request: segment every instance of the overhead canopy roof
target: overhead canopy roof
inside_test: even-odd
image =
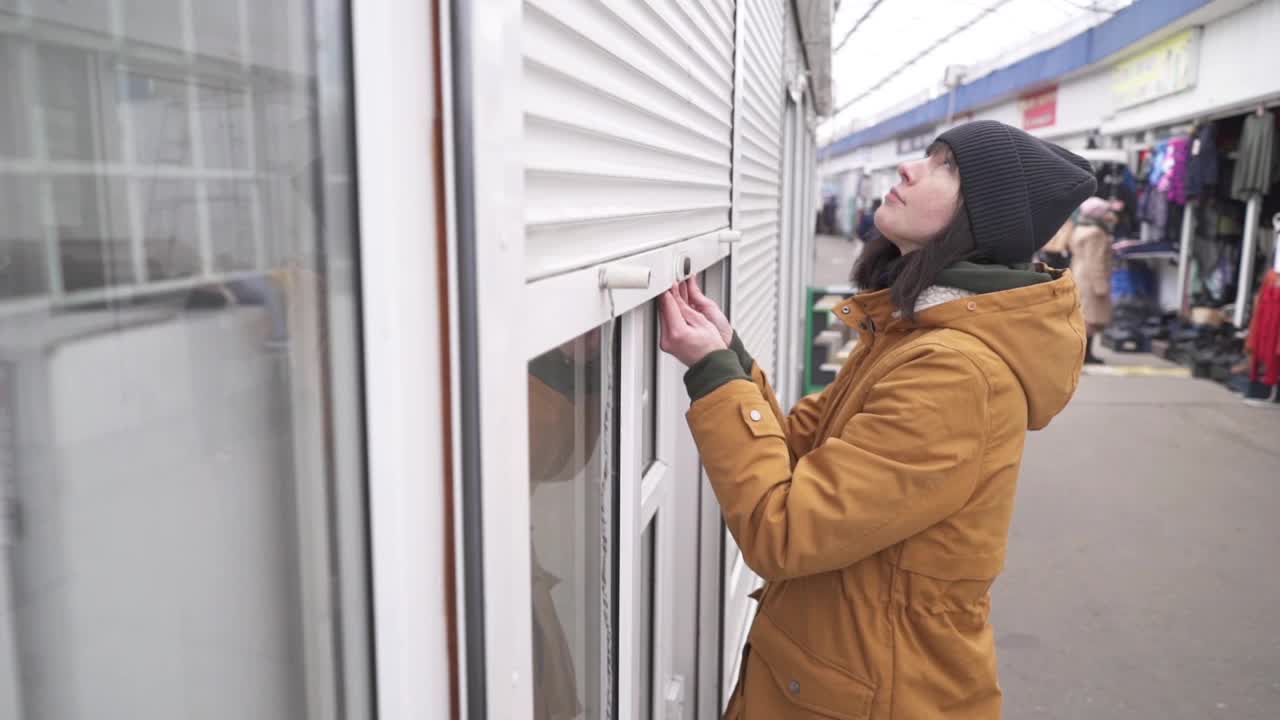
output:
[[[841,0],[836,11],[831,31],[832,54],[833,110],[820,135],[820,141],[855,130],[944,93],[944,78],[950,65],[964,67],[966,81],[1049,46],[1110,18],[1114,13],[1134,0]]]

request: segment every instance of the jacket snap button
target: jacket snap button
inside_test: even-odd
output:
[[[850,308],[846,306],[842,308],[841,313],[847,315],[850,313]]]
[[[969,302],[967,305],[967,309],[970,311],[975,311],[977,308],[977,304],[974,302]]]
[[[748,414],[753,422],[759,422],[762,418],[761,412],[757,410],[753,410]]]
[[[800,690],[800,684],[794,680],[789,683],[788,689],[791,694],[799,694]]]

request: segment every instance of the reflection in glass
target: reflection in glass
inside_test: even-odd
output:
[[[0,174],[0,241],[0,301],[28,296],[36,296],[47,292],[46,250],[36,202],[38,195],[36,180],[28,176]]]
[[[610,563],[613,532],[612,469],[605,478],[605,461],[610,440],[603,432],[612,422],[601,415],[607,398],[603,397],[602,330],[596,329],[529,361],[529,462],[531,487],[532,601],[535,720],[566,720],[574,718],[604,718],[612,693],[611,613],[614,607]]]
[[[0,410],[0,719],[77,720],[161,718],[263,720],[371,717],[364,481],[351,166],[346,5],[336,0],[281,0],[258,14],[258,4],[223,0],[0,0]],[[288,66],[244,62],[255,43],[262,55],[289,59]],[[320,66],[314,37],[332,38]],[[318,188],[346,188],[320,201]]]
[[[641,624],[639,632],[641,655],[639,660],[640,680],[637,687],[640,695],[640,720],[649,720],[653,713],[652,703],[654,690],[655,630],[654,608],[655,584],[654,564],[656,555],[656,544],[658,520],[656,516],[646,527],[641,539],[641,570],[639,586],[640,601],[639,608],[639,619]]]
[[[58,46],[41,45],[37,54],[38,82],[40,88],[39,109],[42,117],[47,157],[52,160],[90,162],[95,158],[93,141],[94,129],[90,112],[90,75],[91,59],[87,53]]]
[[[145,255],[146,277],[153,281],[194,276],[201,271],[201,258],[199,228],[199,205],[198,186],[194,181],[146,179],[134,182],[135,197],[140,210],[140,223]]]
[[[244,169],[249,168],[250,156],[249,142],[250,134],[249,94],[232,88],[202,85],[197,90],[197,103],[195,111],[199,118],[204,166],[211,168]]]
[[[236,181],[211,181],[206,184],[206,199],[211,226],[219,229],[217,237],[213,239],[215,269],[224,272],[254,269],[257,262],[257,245],[254,228],[252,199],[253,187],[251,183]]]
[[[9,100],[0,103],[0,157],[22,157],[31,150],[26,131],[29,108],[11,100],[20,96],[23,85],[21,74],[19,43],[8,36],[0,35],[0,97]]]
[[[658,313],[656,301],[647,304],[638,310],[641,316],[644,328],[644,344],[642,350],[642,375],[641,400],[643,424],[641,450],[641,466],[646,471],[657,458],[657,381],[659,362],[659,332]]]
[[[120,109],[131,129],[135,147],[133,161],[140,165],[164,165],[191,166],[193,162],[191,127],[190,93],[186,82],[145,65],[130,65],[122,71]]]
[[[116,178],[83,175],[53,178],[50,186],[58,232],[58,243],[63,288],[68,291],[99,288],[130,282],[132,271],[124,182]]]

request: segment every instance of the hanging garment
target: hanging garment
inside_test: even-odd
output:
[[[1129,193],[1136,194],[1138,190],[1138,186],[1137,179],[1132,171],[1126,166],[1122,169],[1121,178],[1122,187]]]
[[[1269,386],[1274,386],[1280,383],[1280,274],[1271,269],[1266,275],[1255,300],[1254,310],[1248,336],[1247,345],[1250,355],[1250,380],[1256,382],[1260,381]]]
[[[1186,203],[1186,183],[1187,167],[1191,144],[1188,138],[1179,137],[1170,140],[1167,149],[1165,163],[1166,172],[1161,182],[1162,188],[1168,192],[1168,198],[1171,203],[1182,205]]]
[[[1147,194],[1147,213],[1145,219],[1151,226],[1151,237],[1157,241],[1165,238],[1168,226],[1169,214],[1169,202],[1167,192],[1151,188]]]
[[[1239,154],[1232,179],[1231,194],[1236,200],[1247,201],[1253,194],[1265,194],[1280,175],[1280,171],[1277,167],[1277,154],[1280,150],[1275,141],[1275,118],[1273,113],[1266,112],[1261,115],[1251,114],[1245,119],[1240,141]]]
[[[1200,128],[1192,144],[1188,160],[1186,193],[1189,199],[1196,199],[1203,195],[1212,195],[1214,186],[1218,183],[1219,165],[1215,126],[1211,123]]]
[[[1155,146],[1151,155],[1151,160],[1148,175],[1148,184],[1153,188],[1157,187],[1163,178],[1165,171],[1165,163],[1167,148],[1167,142],[1162,142]]]

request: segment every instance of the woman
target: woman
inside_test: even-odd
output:
[[[1112,233],[1115,217],[1108,201],[1097,197],[1091,197],[1085,201],[1079,209],[1077,221],[1068,241],[1068,246],[1071,256],[1071,269],[1080,293],[1087,332],[1086,364],[1100,364],[1104,362],[1094,355],[1094,338],[1111,323],[1113,311],[1111,299],[1111,279],[1113,263]]]
[[[1066,405],[1078,382],[1085,345],[1080,307],[1070,274],[1024,264],[1096,187],[1084,160],[998,122],[978,121],[942,133],[923,158],[899,166],[900,179],[875,216],[878,230],[854,272],[865,291],[836,306],[835,314],[861,337],[835,382],[820,394],[803,399],[789,415],[781,412],[764,375],[746,352],[719,308],[689,282],[662,295],[662,348],[690,366],[685,381],[693,400],[687,419],[729,528],[750,567],[765,580],[727,718],[998,718],[1001,704],[987,592],[1003,566],[1020,459],[1027,430],[1043,428]]]

